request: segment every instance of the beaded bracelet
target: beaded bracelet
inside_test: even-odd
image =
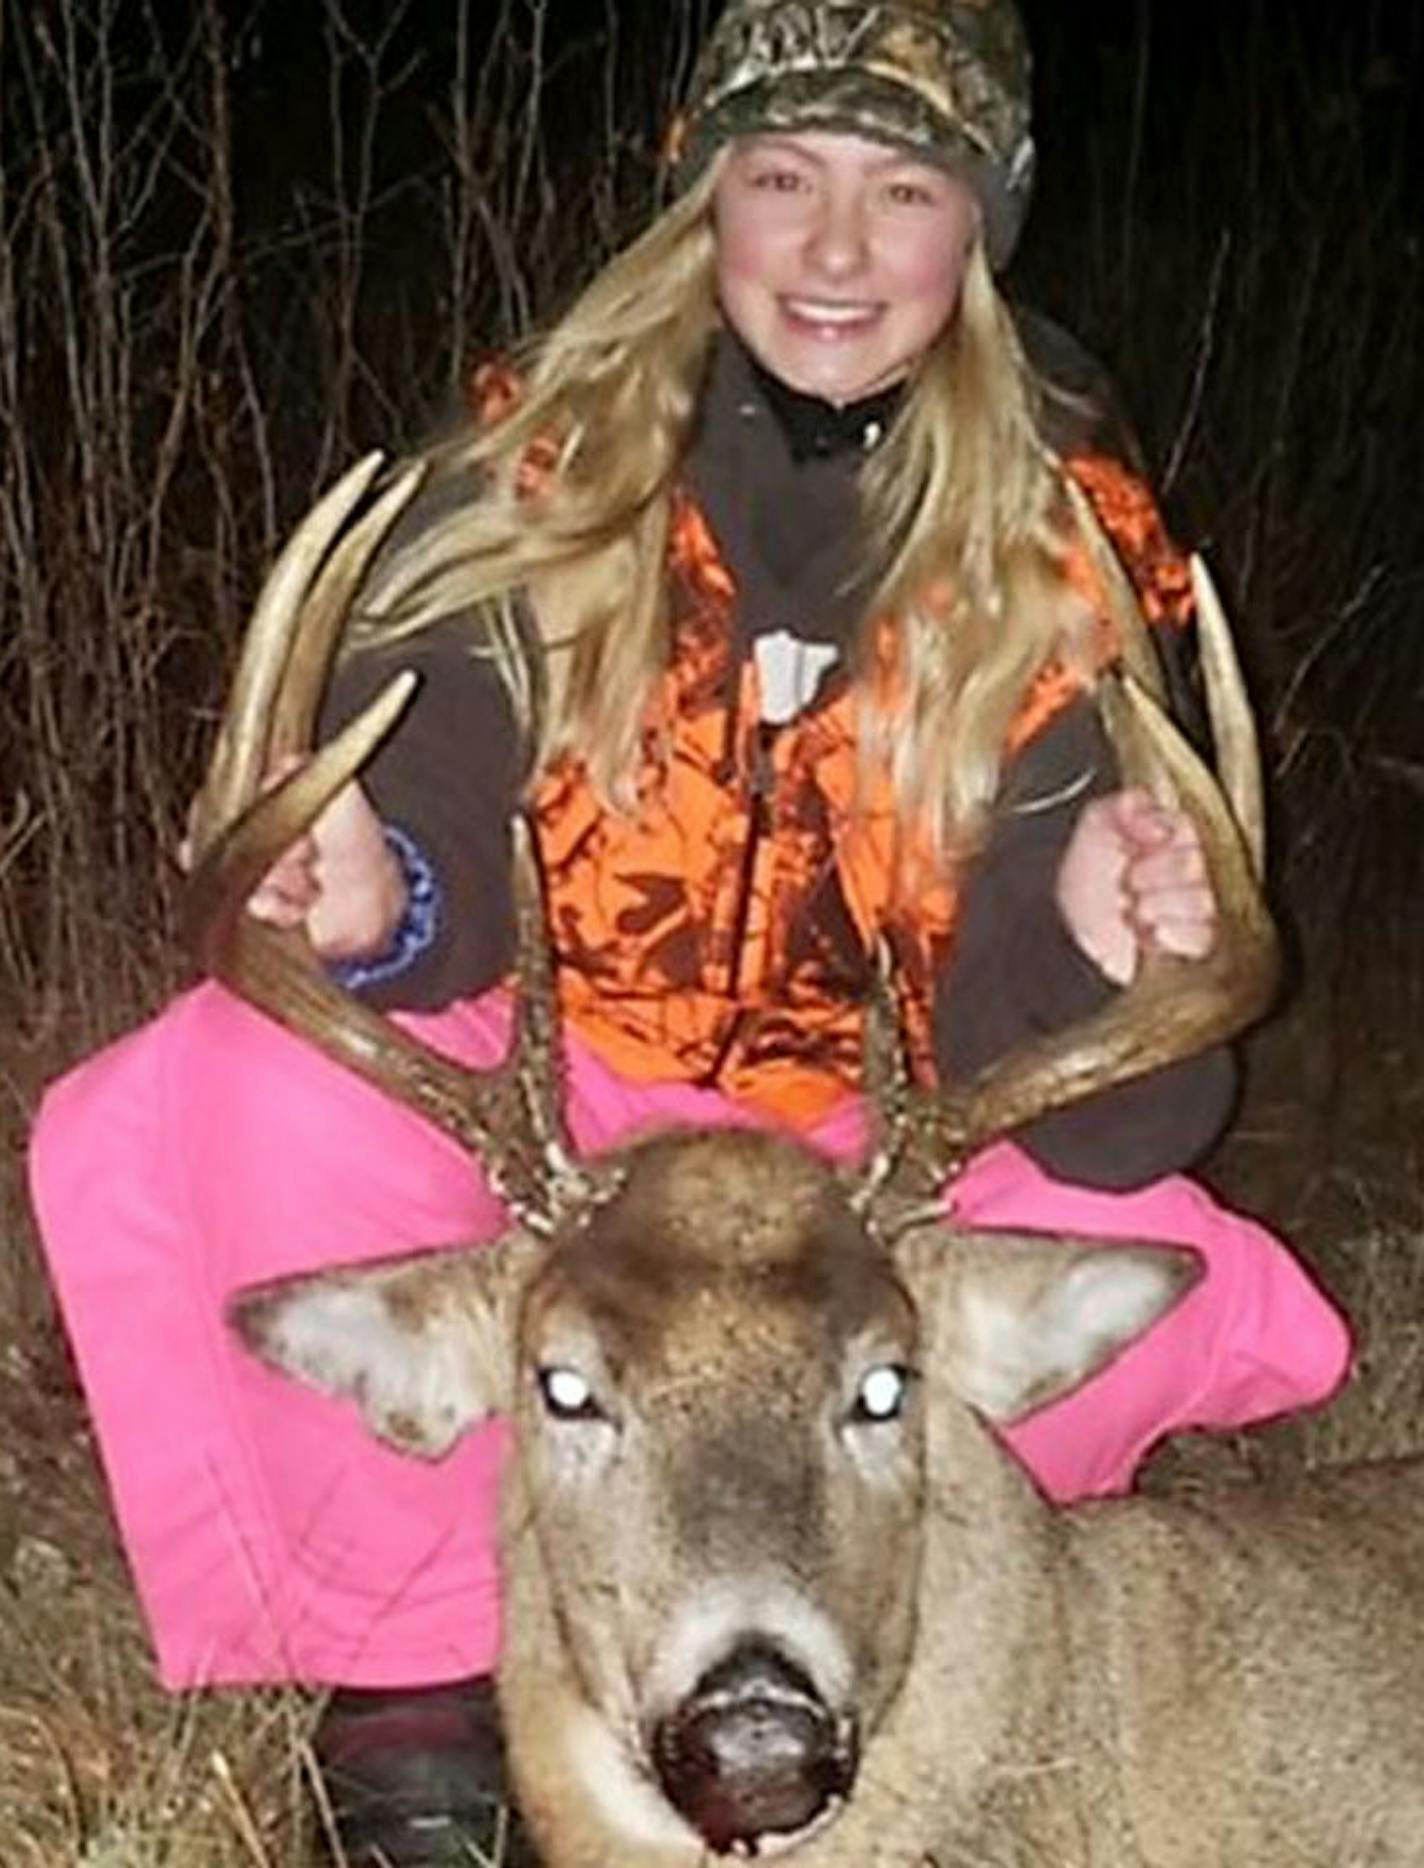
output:
[[[398,825],[387,823],[383,827],[386,843],[399,862],[407,891],[406,907],[385,951],[379,955],[328,963],[329,977],[352,992],[401,975],[433,944],[440,926],[444,895],[432,865],[413,837]]]

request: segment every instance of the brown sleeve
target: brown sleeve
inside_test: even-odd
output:
[[[953,956],[937,983],[934,1017],[937,1062],[946,1077],[961,1078],[1034,1038],[1063,1028],[1105,1005],[1116,990],[1078,949],[1061,919],[1053,896],[1057,871],[1076,818],[1088,800],[1111,790],[1117,782],[1115,762],[1093,706],[1086,699],[1065,710],[1013,763],[987,847],[968,882]],[[1219,1047],[1033,1123],[1016,1137],[1041,1166],[1060,1179],[1108,1189],[1134,1188],[1191,1165],[1211,1147],[1229,1118],[1235,1095],[1235,1068],[1229,1049]]]
[[[505,686],[492,662],[473,653],[468,624],[456,617],[394,647],[354,658],[337,671],[323,712],[322,733],[328,736],[361,709],[393,672],[410,667],[420,676],[420,686],[403,719],[361,776],[379,816],[411,837],[433,871],[438,895],[434,942],[397,975],[361,989],[361,996],[386,1009],[431,1010],[489,987],[501,978],[512,960],[514,923],[508,826],[524,781],[522,746]]]

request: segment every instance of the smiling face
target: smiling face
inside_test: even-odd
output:
[[[969,189],[949,173],[888,145],[834,131],[746,137],[732,146],[714,196],[717,286],[722,309],[730,324],[762,365],[793,389],[843,405],[889,386],[906,376],[954,315],[980,217]]]

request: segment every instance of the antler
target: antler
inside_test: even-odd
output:
[[[883,1192],[895,1200],[930,1195],[981,1146],[1034,1120],[1218,1044],[1251,1024],[1270,1003],[1278,977],[1278,942],[1258,885],[1264,861],[1262,793],[1256,733],[1226,619],[1203,562],[1193,558],[1191,569],[1199,619],[1208,708],[1221,778],[1218,782],[1162,708],[1126,665],[1110,672],[1098,685],[1098,698],[1124,781],[1176,801],[1196,824],[1218,906],[1217,936],[1209,954],[1192,960],[1149,948],[1129,985],[1097,1014],[1013,1052],[964,1083],[927,1093],[908,1083],[900,1045],[886,1034],[895,1016],[885,966],[868,1022],[866,1095],[877,1115],[877,1131],[855,1198],[872,1206]],[[1121,632],[1139,666],[1149,639],[1133,602],[1134,620]],[[1112,550],[1082,509],[1096,557]],[[1120,571],[1111,592],[1116,606],[1128,586]]]
[[[537,864],[523,819],[513,825],[519,992],[514,1039],[507,1060],[490,1071],[469,1070],[419,1041],[334,983],[302,935],[277,930],[245,912],[244,902],[263,875],[370,757],[407,705],[417,683],[409,671],[395,676],[366,710],[287,780],[264,792],[263,777],[283,756],[307,753],[334,646],[372,558],[424,477],[419,467],[400,475],[347,530],[383,464],[374,454],[357,465],[312,509],[275,564],[252,615],[208,773],[194,816],[194,862],[182,914],[189,943],[204,970],[328,1055],[429,1119],[481,1160],[495,1189],[525,1224],[544,1231],[591,1190],[565,1130],[550,951]]]

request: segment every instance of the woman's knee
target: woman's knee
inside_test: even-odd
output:
[[[322,1264],[493,1237],[505,1223],[505,1213],[475,1160],[418,1115],[215,986],[185,994],[144,1027],[79,1067],[47,1096],[32,1140],[38,1204],[62,1216],[70,1203],[62,1190],[84,1181],[96,1200],[109,1188],[115,1210],[159,1215],[214,1288]],[[122,1241],[110,1236],[104,1249],[121,1253]]]

